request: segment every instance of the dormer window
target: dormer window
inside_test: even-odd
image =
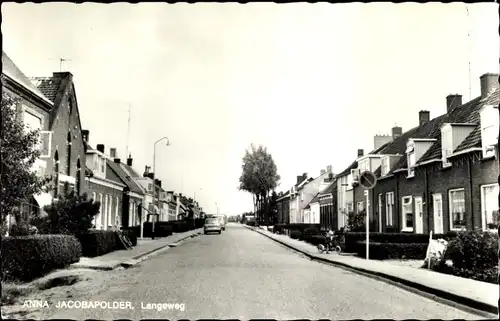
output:
[[[370,169],[370,159],[368,158],[365,159],[359,162],[358,167],[360,173],[371,170]]]
[[[498,111],[496,110],[494,106],[488,106],[484,106],[480,114],[481,130],[481,137],[483,158],[487,158],[495,156],[495,150],[498,143],[499,125]]]
[[[441,136],[442,158],[442,164],[443,168],[450,167],[452,164],[448,161],[448,157],[452,154],[453,150],[452,145],[452,128],[451,124],[445,124],[441,129]]]
[[[413,165],[414,167],[416,162],[415,151],[415,145],[413,141],[409,141],[407,144],[406,155],[407,153],[407,161],[408,173],[408,177],[414,177],[415,171]]]
[[[387,176],[390,170],[390,160],[389,156],[386,156],[381,159],[381,176]]]

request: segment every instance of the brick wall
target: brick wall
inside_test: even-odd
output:
[[[398,231],[401,229],[400,224],[399,214],[398,207],[399,209],[398,194],[398,187],[397,176],[390,176],[378,180],[376,185],[372,192],[375,196],[375,200],[373,208],[378,210],[378,194],[382,194],[382,226],[383,226],[382,231],[387,232],[394,229]],[[386,208],[385,206],[386,202],[386,193],[394,191],[394,202],[393,219],[393,227],[387,227]],[[378,216],[379,215],[375,216],[376,225],[376,230],[378,230]]]
[[[58,105],[54,107],[54,111],[52,115],[53,121],[51,128],[53,132],[52,138],[51,151],[53,156],[47,160],[47,169],[54,170],[54,165],[53,158],[57,149],[59,160],[59,172],[64,175],[69,175],[66,171],[67,159],[67,144],[68,132],[71,136],[71,147],[70,172],[69,176],[77,177],[77,163],[79,160],[80,166],[80,189],[82,194],[86,192],[86,186],[84,177],[85,159],[84,146],[81,133],[80,118],[77,106],[75,92],[74,93],[72,81],[65,86],[65,90],[60,92],[56,100]],[[71,114],[69,110],[69,102],[70,98],[73,102]]]

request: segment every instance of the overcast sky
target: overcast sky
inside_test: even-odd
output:
[[[78,104],[84,129],[89,129],[91,143],[117,148],[120,158],[126,158],[128,108],[131,104],[131,130],[128,144],[137,170],[142,174],[145,165],[153,165],[153,141],[167,135],[172,146],[157,145],[157,171],[166,189],[196,197],[207,212],[215,212],[217,201],[221,212],[237,214],[252,208],[251,196],[237,190],[243,154],[251,143],[266,145],[274,157],[282,180],[278,190],[288,190],[297,175],[306,172],[311,176],[318,176],[322,168],[332,164],[334,172],[340,172],[352,162],[358,149],[373,150],[373,136],[378,133],[389,133],[395,122],[406,130],[418,124],[418,111],[425,109],[434,117],[446,112],[445,97],[452,92],[462,94],[465,102],[469,100],[469,60],[471,64],[472,97],[479,96],[479,76],[487,72],[499,72],[498,4],[469,4],[469,18],[464,4],[278,4],[142,4],[69,4],[63,3],[29,4],[3,3],[2,8],[3,49],[27,76],[48,76],[59,70],[59,58],[71,59],[62,68],[74,75]]]

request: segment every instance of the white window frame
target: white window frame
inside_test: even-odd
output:
[[[485,209],[486,207],[484,202],[485,200],[485,189],[491,187],[497,187],[497,191],[494,195],[498,196],[498,189],[500,189],[499,185],[500,184],[497,183],[493,184],[489,184],[481,185],[481,210],[482,216],[481,214],[482,226],[482,230],[492,232],[497,230],[498,223],[493,229],[487,228],[487,214]],[[495,201],[497,202],[496,205],[497,211],[500,210],[498,204],[498,200],[496,196]]]
[[[365,210],[366,210],[364,203],[364,201],[359,201],[355,204],[357,205],[356,209],[356,213],[359,214],[360,212],[360,207],[362,208],[361,211],[361,212]]]
[[[119,197],[117,196],[114,198],[116,199],[116,203],[115,214],[114,226],[117,227],[121,226],[121,224],[119,224],[117,224],[117,217],[120,221],[120,223],[121,223],[120,215],[119,214],[119,204],[120,206]]]
[[[394,221],[393,223],[394,207],[394,192],[387,192],[385,195],[386,199],[386,203],[385,205],[386,211],[385,216],[386,214],[386,226],[393,227]]]
[[[412,232],[414,231],[415,219],[415,214],[413,198],[411,195],[407,195],[409,196],[404,196],[400,199],[402,200],[401,207],[402,225],[401,223],[402,228],[401,232]],[[410,205],[412,209],[411,212],[413,216],[413,227],[409,227],[407,226],[406,217],[407,213],[405,211],[405,205]],[[409,204],[407,202],[409,199]]]
[[[385,176],[389,173],[390,169],[390,158],[389,156],[385,156],[381,158],[381,176]]]
[[[45,131],[41,130],[40,133],[40,149],[41,151],[40,158],[47,158],[51,157],[52,152],[51,145],[52,147],[52,143],[53,131]],[[49,138],[47,138],[48,143],[47,144],[48,146],[47,153],[43,153],[43,148],[44,136]]]
[[[415,144],[412,142],[408,142],[407,147],[406,153],[407,155],[407,170],[408,172],[406,177],[411,178],[415,176],[415,170],[413,166],[415,166],[416,162],[415,148]]]
[[[99,195],[99,200],[100,204],[98,216],[99,216],[97,221],[95,222],[97,223],[96,226],[97,229],[101,229],[103,224],[102,223],[102,218],[104,215],[103,210],[104,206],[103,199],[103,195],[101,192]]]
[[[92,192],[92,199],[95,203],[97,201],[96,197],[96,193],[94,192]],[[96,225],[96,219],[97,215],[95,215],[92,220],[92,223],[95,227]]]
[[[106,165],[105,158],[103,157],[99,157],[99,172],[103,174],[104,175],[105,175]]]
[[[498,143],[499,124],[498,111],[496,110],[496,106],[488,105],[483,107],[482,111],[480,112],[481,132],[482,150],[483,158],[488,158],[496,156],[496,149],[495,147]],[[487,129],[492,131],[489,135],[485,133]]]
[[[103,226],[105,230],[107,229],[108,225],[108,213],[109,207],[108,203],[109,195],[107,194],[105,194],[104,213],[104,221]]]
[[[304,193],[302,190],[300,193],[300,201],[303,202],[304,200]]]
[[[356,168],[358,169],[352,169],[351,171],[351,175],[352,183],[356,183],[359,182],[359,178],[361,171],[360,173],[360,168]]]
[[[465,189],[463,188],[459,188],[457,189],[453,189],[448,191],[448,202],[449,222],[450,230],[455,231],[459,231],[467,228],[467,220],[468,219],[467,214],[468,214],[466,208],[465,210],[466,205],[465,198]],[[452,204],[453,204],[452,195],[452,194],[456,192],[463,192],[464,196],[464,218],[466,222],[464,227],[455,228],[453,225],[453,221]]]
[[[453,129],[451,125],[452,124],[445,124],[441,129],[441,142],[442,146],[441,150],[442,154],[442,167],[445,168],[451,167],[452,163],[448,161],[448,156],[452,154],[454,149],[450,148],[452,146],[452,142],[453,136]]]

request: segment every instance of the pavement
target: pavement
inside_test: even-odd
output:
[[[155,254],[159,251],[166,250],[177,245],[177,243],[203,233],[203,229],[201,228],[181,233],[175,233],[167,237],[151,239],[138,239],[138,242],[136,246],[129,250],[122,250],[116,251],[100,256],[92,258],[82,257],[79,262],[72,264],[69,268],[76,269],[80,269],[113,270],[122,267],[130,267],[146,259],[151,255]]]
[[[421,294],[450,301],[446,303],[465,305],[464,306],[491,314],[498,315],[499,287],[498,285],[440,273],[425,269],[387,263],[383,261],[375,260],[368,260],[351,255],[320,254],[315,246],[302,241],[292,239],[286,235],[275,234],[264,229],[245,226],[249,229],[257,232],[292,249],[301,253],[314,260],[320,261],[333,264],[359,272],[369,276],[375,277],[395,282]]]
[[[58,290],[52,289],[48,307],[25,312],[22,318],[45,319],[133,319],[241,319],[365,319],[453,319],[482,320],[484,316],[461,310],[418,295],[393,285],[360,275],[344,269],[307,259],[305,255],[297,254],[272,240],[237,224],[228,224],[226,230],[220,235],[204,235],[186,240],[182,245],[156,255],[128,269],[98,272],[93,274],[98,280],[90,277],[71,286],[62,286]],[[107,302],[112,306],[122,304],[123,309],[55,307],[58,302],[71,302]],[[153,303],[166,303],[160,308]],[[39,299],[45,294],[41,292],[35,297]]]

